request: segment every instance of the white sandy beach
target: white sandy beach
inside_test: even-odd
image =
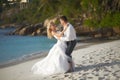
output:
[[[75,63],[75,68],[76,66],[75,72],[63,74],[57,74],[46,77],[43,77],[39,75],[32,74],[32,72],[30,71],[33,64],[42,59],[37,59],[29,61],[15,65],[3,68],[0,68],[0,80],[120,80],[120,40],[115,40],[117,41],[108,42],[100,44],[93,45],[80,49],[75,50],[72,55],[73,55],[73,59]]]

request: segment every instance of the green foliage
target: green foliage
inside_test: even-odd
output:
[[[25,21],[26,22],[34,24],[35,23],[43,22],[45,19],[53,17],[60,15],[66,15],[69,19],[69,21],[73,22],[73,18],[76,19],[83,18],[83,24],[88,26],[89,27],[93,27],[97,28],[102,27],[116,27],[120,26],[120,0],[31,0],[31,2],[29,3],[27,8],[20,10],[20,12],[11,16],[11,18],[6,21],[21,23]],[[20,0],[16,1],[19,2],[19,1]],[[85,15],[86,17],[83,16]]]
[[[93,19],[88,19],[84,21],[84,23],[85,25],[90,27],[99,28],[100,26],[99,27],[99,22],[97,20]]]
[[[103,27],[113,27],[113,16],[109,14],[108,14],[104,17],[103,17],[100,23],[100,26]]]
[[[100,20],[90,19],[84,21],[84,24],[90,27],[98,28],[102,27],[100,28],[109,27],[120,27],[120,14],[118,11],[117,13],[111,14],[107,14],[99,21]]]
[[[112,18],[113,22],[113,25],[116,27],[120,27],[120,12],[115,13],[113,16],[113,20]]]
[[[102,27],[102,28],[107,27],[116,27],[120,26],[120,17],[119,19],[120,13],[120,1],[118,0],[92,0],[89,2],[88,0],[84,0],[84,2],[85,4],[81,6],[84,8],[82,8],[88,16],[86,17],[89,18],[85,20],[84,24],[88,26],[97,28]]]

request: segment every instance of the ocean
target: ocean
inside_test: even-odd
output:
[[[0,29],[0,63],[4,63],[12,60],[16,60],[24,57],[27,56],[35,54],[42,54],[44,52],[48,52],[53,45],[55,44],[57,40],[53,39],[49,39],[45,36],[27,36],[11,35],[5,35],[9,32],[14,30],[14,28],[9,28],[5,29]]]

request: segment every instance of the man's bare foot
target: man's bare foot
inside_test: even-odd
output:
[[[66,73],[74,72],[74,67],[72,62],[69,62],[70,69],[69,67],[69,69]]]

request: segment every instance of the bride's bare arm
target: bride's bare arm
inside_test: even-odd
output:
[[[53,35],[55,35],[57,37],[61,37],[61,35],[53,31],[52,34]]]
[[[52,35],[54,35],[59,38],[62,37],[67,28],[67,26],[61,33],[57,33],[54,31],[53,30]]]

